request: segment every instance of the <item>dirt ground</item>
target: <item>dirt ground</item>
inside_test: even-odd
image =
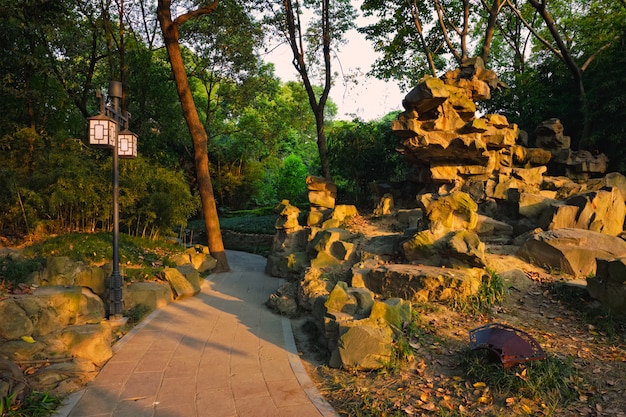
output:
[[[421,304],[414,307],[418,313],[417,333],[408,338],[411,354],[406,361],[381,371],[361,372],[332,369],[325,365],[325,353],[315,341],[310,320],[306,317],[292,320],[299,350],[309,374],[329,403],[343,416],[601,416],[626,417],[626,323],[612,318],[601,311],[597,302],[589,297],[582,281],[575,285],[563,285],[567,277],[550,275],[547,271],[524,262],[514,256],[516,246],[496,246],[487,247],[489,268],[504,277],[507,289],[504,301],[485,312],[478,313],[440,304]],[[541,361],[518,364],[506,370],[497,360],[469,350],[469,330],[493,322],[509,325],[528,333],[540,344],[554,370],[546,378],[554,385],[566,387],[567,397],[542,396],[523,390],[518,391],[503,386],[512,378],[528,379]],[[491,380],[486,382],[468,371],[467,358],[474,358],[475,367],[490,369]],[[361,219],[354,227],[365,235],[380,233],[379,227]],[[532,382],[540,392],[544,382]],[[510,377],[498,379],[499,373]]]

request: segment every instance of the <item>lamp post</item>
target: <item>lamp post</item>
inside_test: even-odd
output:
[[[113,197],[112,210],[113,224],[112,241],[113,257],[112,261],[113,265],[109,288],[110,288],[109,320],[122,320],[122,278],[119,267],[119,158],[135,158],[137,154],[137,136],[128,130],[129,113],[121,110],[122,83],[118,81],[111,81],[106,99],[99,91],[96,95],[100,101],[100,114],[89,119],[89,144],[95,147],[109,148],[113,150],[112,161],[112,181]]]

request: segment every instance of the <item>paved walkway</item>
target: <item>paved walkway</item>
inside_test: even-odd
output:
[[[304,370],[296,349],[289,321],[270,312],[263,304],[279,284],[279,280],[264,274],[265,258],[251,254],[229,251],[228,256],[232,272],[212,275],[207,278],[201,292],[195,297],[175,302],[151,314],[114,346],[114,355],[85,390],[72,395],[54,416],[62,417],[337,417],[336,413],[322,398]]]

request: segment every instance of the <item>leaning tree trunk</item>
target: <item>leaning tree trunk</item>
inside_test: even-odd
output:
[[[211,12],[217,7],[217,0],[208,7],[194,11],[178,17],[174,23],[171,18],[170,0],[158,0],[158,12],[157,12],[163,35],[184,117],[193,142],[197,182],[202,204],[203,216],[205,220],[209,251],[217,261],[215,272],[224,272],[230,270],[224,248],[219,222],[215,199],[209,171],[208,154],[208,139],[207,134],[199,118],[189,85],[179,45],[178,26],[190,18]]]

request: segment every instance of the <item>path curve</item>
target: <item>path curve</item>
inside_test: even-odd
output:
[[[114,355],[86,388],[70,396],[56,412],[55,417],[337,417],[338,415],[322,397],[306,373],[297,351],[289,320],[270,312],[264,304],[270,294],[277,289],[282,281],[264,274],[265,258],[244,252],[226,251],[232,272],[208,275],[198,296],[174,302],[152,313],[113,347]]]

